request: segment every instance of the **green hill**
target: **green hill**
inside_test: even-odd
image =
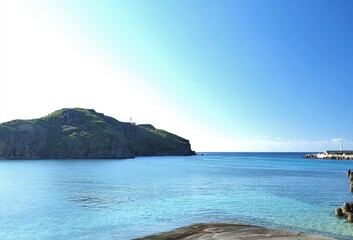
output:
[[[0,124],[0,157],[8,159],[85,159],[108,158],[128,158],[140,156],[195,155],[191,149],[189,141],[171,133],[155,128],[149,124],[137,125],[121,122],[113,118],[97,112],[91,109],[74,108],[72,109],[62,109],[54,112],[42,118],[30,120],[16,120]]]

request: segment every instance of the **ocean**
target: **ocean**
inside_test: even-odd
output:
[[[352,195],[349,190],[349,180],[345,172],[353,166],[353,161],[347,161],[308,159],[303,158],[304,153],[204,153],[196,156],[184,157],[142,157],[124,160],[0,160],[0,240],[14,239],[18,240],[45,239],[130,239],[170,230],[193,223],[210,222],[239,222],[267,227],[286,229],[329,236],[341,239],[353,239],[353,225],[334,216],[334,209],[341,206],[343,202],[352,201]]]

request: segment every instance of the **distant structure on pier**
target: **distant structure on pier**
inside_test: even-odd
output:
[[[340,150],[327,150],[323,153],[326,155],[344,155],[342,156],[347,155],[353,155],[353,150],[343,150],[343,145],[340,145]]]
[[[339,150],[326,150],[324,154],[329,155],[353,155],[353,150],[343,150],[337,151]]]
[[[328,159],[332,159],[349,160],[353,160],[353,150],[343,150],[343,145],[340,145],[340,150],[327,150],[323,153],[312,154],[312,153],[307,154],[303,157],[308,158],[313,158]]]

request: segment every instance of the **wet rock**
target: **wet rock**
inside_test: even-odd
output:
[[[189,226],[177,229],[173,231],[161,233],[154,235],[141,238],[138,240],[165,240],[169,239],[178,240],[218,240],[235,239],[250,240],[259,239],[257,240],[266,239],[299,240],[333,240],[333,238],[316,235],[311,235],[302,233],[283,230],[271,229],[255,226],[248,225],[237,223],[203,223],[201,224],[196,224]]]
[[[347,215],[347,213],[351,213],[352,212],[350,203],[347,202],[343,204],[342,209],[344,215]]]
[[[335,211],[335,216],[338,217],[343,217],[343,213],[342,208],[336,208]]]

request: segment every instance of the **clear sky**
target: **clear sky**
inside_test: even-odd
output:
[[[353,149],[353,1],[349,0],[173,0],[136,0],[126,1],[104,0],[0,0],[0,122],[40,117],[64,107],[92,108],[123,121],[129,121],[131,116],[136,123],[152,123],[155,127],[164,129],[189,139],[195,151],[322,151],[328,149],[338,149],[341,143],[347,149]]]

